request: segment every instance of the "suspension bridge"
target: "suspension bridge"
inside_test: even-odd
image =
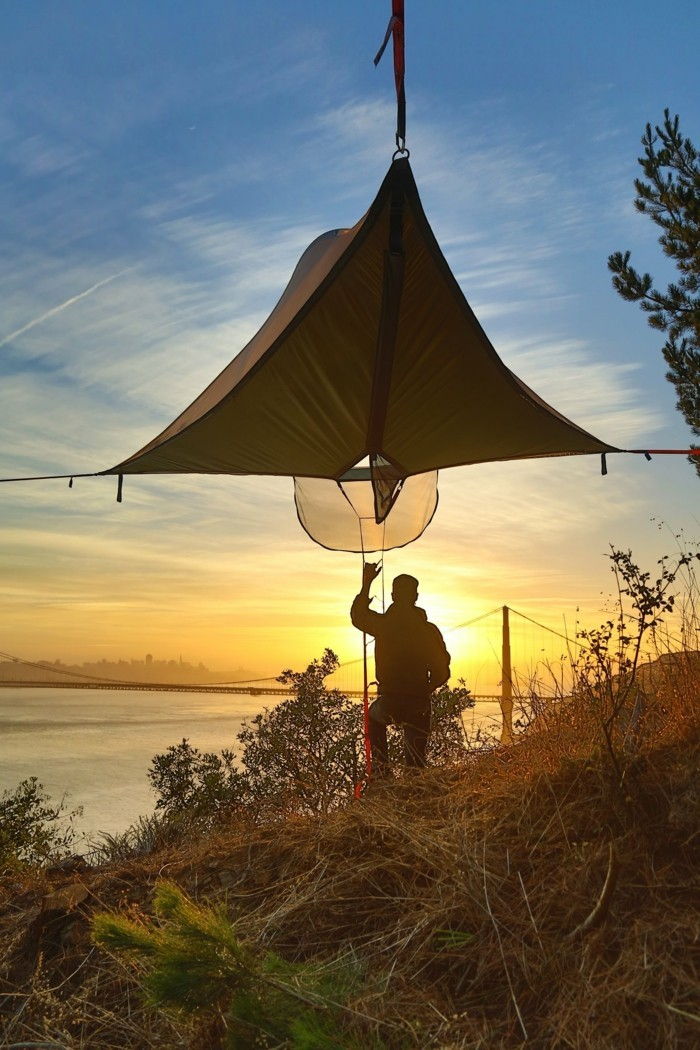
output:
[[[478,705],[499,705],[498,719],[502,724],[502,737],[508,739],[512,733],[514,696],[529,697],[536,691],[539,697],[564,695],[570,683],[570,669],[578,643],[566,630],[559,630],[509,606],[502,605],[442,631],[452,658],[452,683],[463,682]],[[222,682],[159,682],[106,677],[82,672],[54,664],[33,662],[0,650],[0,687],[102,690],[225,694],[283,698],[292,695],[292,689],[274,677]],[[327,688],[336,688],[348,696],[360,698],[364,695],[363,656],[343,662],[326,681]],[[377,689],[373,683],[369,691],[373,696]],[[370,651],[373,639],[368,639]]]

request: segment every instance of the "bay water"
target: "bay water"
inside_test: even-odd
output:
[[[35,775],[55,803],[64,798],[69,809],[83,806],[83,814],[75,823],[81,834],[94,839],[102,832],[121,833],[140,816],[153,813],[156,799],[146,775],[153,756],[186,739],[202,751],[219,751],[224,748],[236,749],[236,736],[244,720],[281,701],[277,696],[59,688],[4,687],[0,689],[0,791],[13,790],[21,780]],[[494,717],[494,709],[477,704],[475,709],[466,713],[467,729]]]

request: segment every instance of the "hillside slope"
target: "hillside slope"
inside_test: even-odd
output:
[[[356,1046],[468,1048],[542,1047],[586,1050],[696,1047],[699,1041],[700,885],[700,743],[694,714],[667,725],[625,759],[622,785],[596,744],[589,720],[566,710],[537,725],[513,747],[465,760],[464,765],[399,779],[327,817],[288,816],[257,826],[241,823],[138,859],[100,867],[4,874],[0,893],[0,1013],[4,1025],[1,1046],[37,1044],[76,1048],[216,1047],[226,1045],[226,1023],[218,1005],[187,1018],[143,1005],[142,964],[105,953],[92,943],[90,925],[93,914],[110,909],[148,923],[154,885],[165,877],[201,903],[223,902],[240,935],[258,952],[273,949],[286,960],[327,960],[351,954],[362,980],[345,1009],[336,1047]]]

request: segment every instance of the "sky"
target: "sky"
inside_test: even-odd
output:
[[[354,224],[370,204],[392,158],[396,109],[390,55],[372,67],[391,7],[387,0],[269,5],[201,0],[196,4],[34,0],[0,5],[0,477],[91,472],[116,464],[158,434],[240,350],[271,311],[306,244],[325,230]],[[640,136],[668,107],[694,142],[700,141],[697,52],[700,13],[695,2],[678,1],[661,23],[657,4],[628,2],[406,2],[407,142],[423,205],[452,270],[505,364],[558,410],[605,441],[621,447],[687,447],[690,437],[666,380],[659,333],[613,291],[605,262],[611,251],[631,249],[633,262],[664,283],[674,275],[656,243],[655,227],[632,207]],[[124,503],[116,504],[114,477],[0,485],[0,650],[29,659],[178,658],[252,676],[302,666],[329,645],[345,660],[358,655],[359,640],[347,617],[361,572],[361,558],[316,547],[297,525],[290,479],[165,476],[125,479]],[[597,457],[485,465],[442,472],[438,513],[423,538],[385,558],[385,576],[411,571],[421,582],[420,603],[445,630],[504,603],[551,625],[600,622],[611,590],[609,545],[630,549],[648,569],[683,536],[698,539],[698,481],[683,457],[614,457],[604,478]],[[455,668],[467,667],[469,641],[453,634]]]

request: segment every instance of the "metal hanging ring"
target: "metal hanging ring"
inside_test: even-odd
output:
[[[395,151],[392,156],[392,161],[397,159],[399,157],[404,157],[408,159],[410,156],[410,152],[408,148],[404,145],[398,147]]]

